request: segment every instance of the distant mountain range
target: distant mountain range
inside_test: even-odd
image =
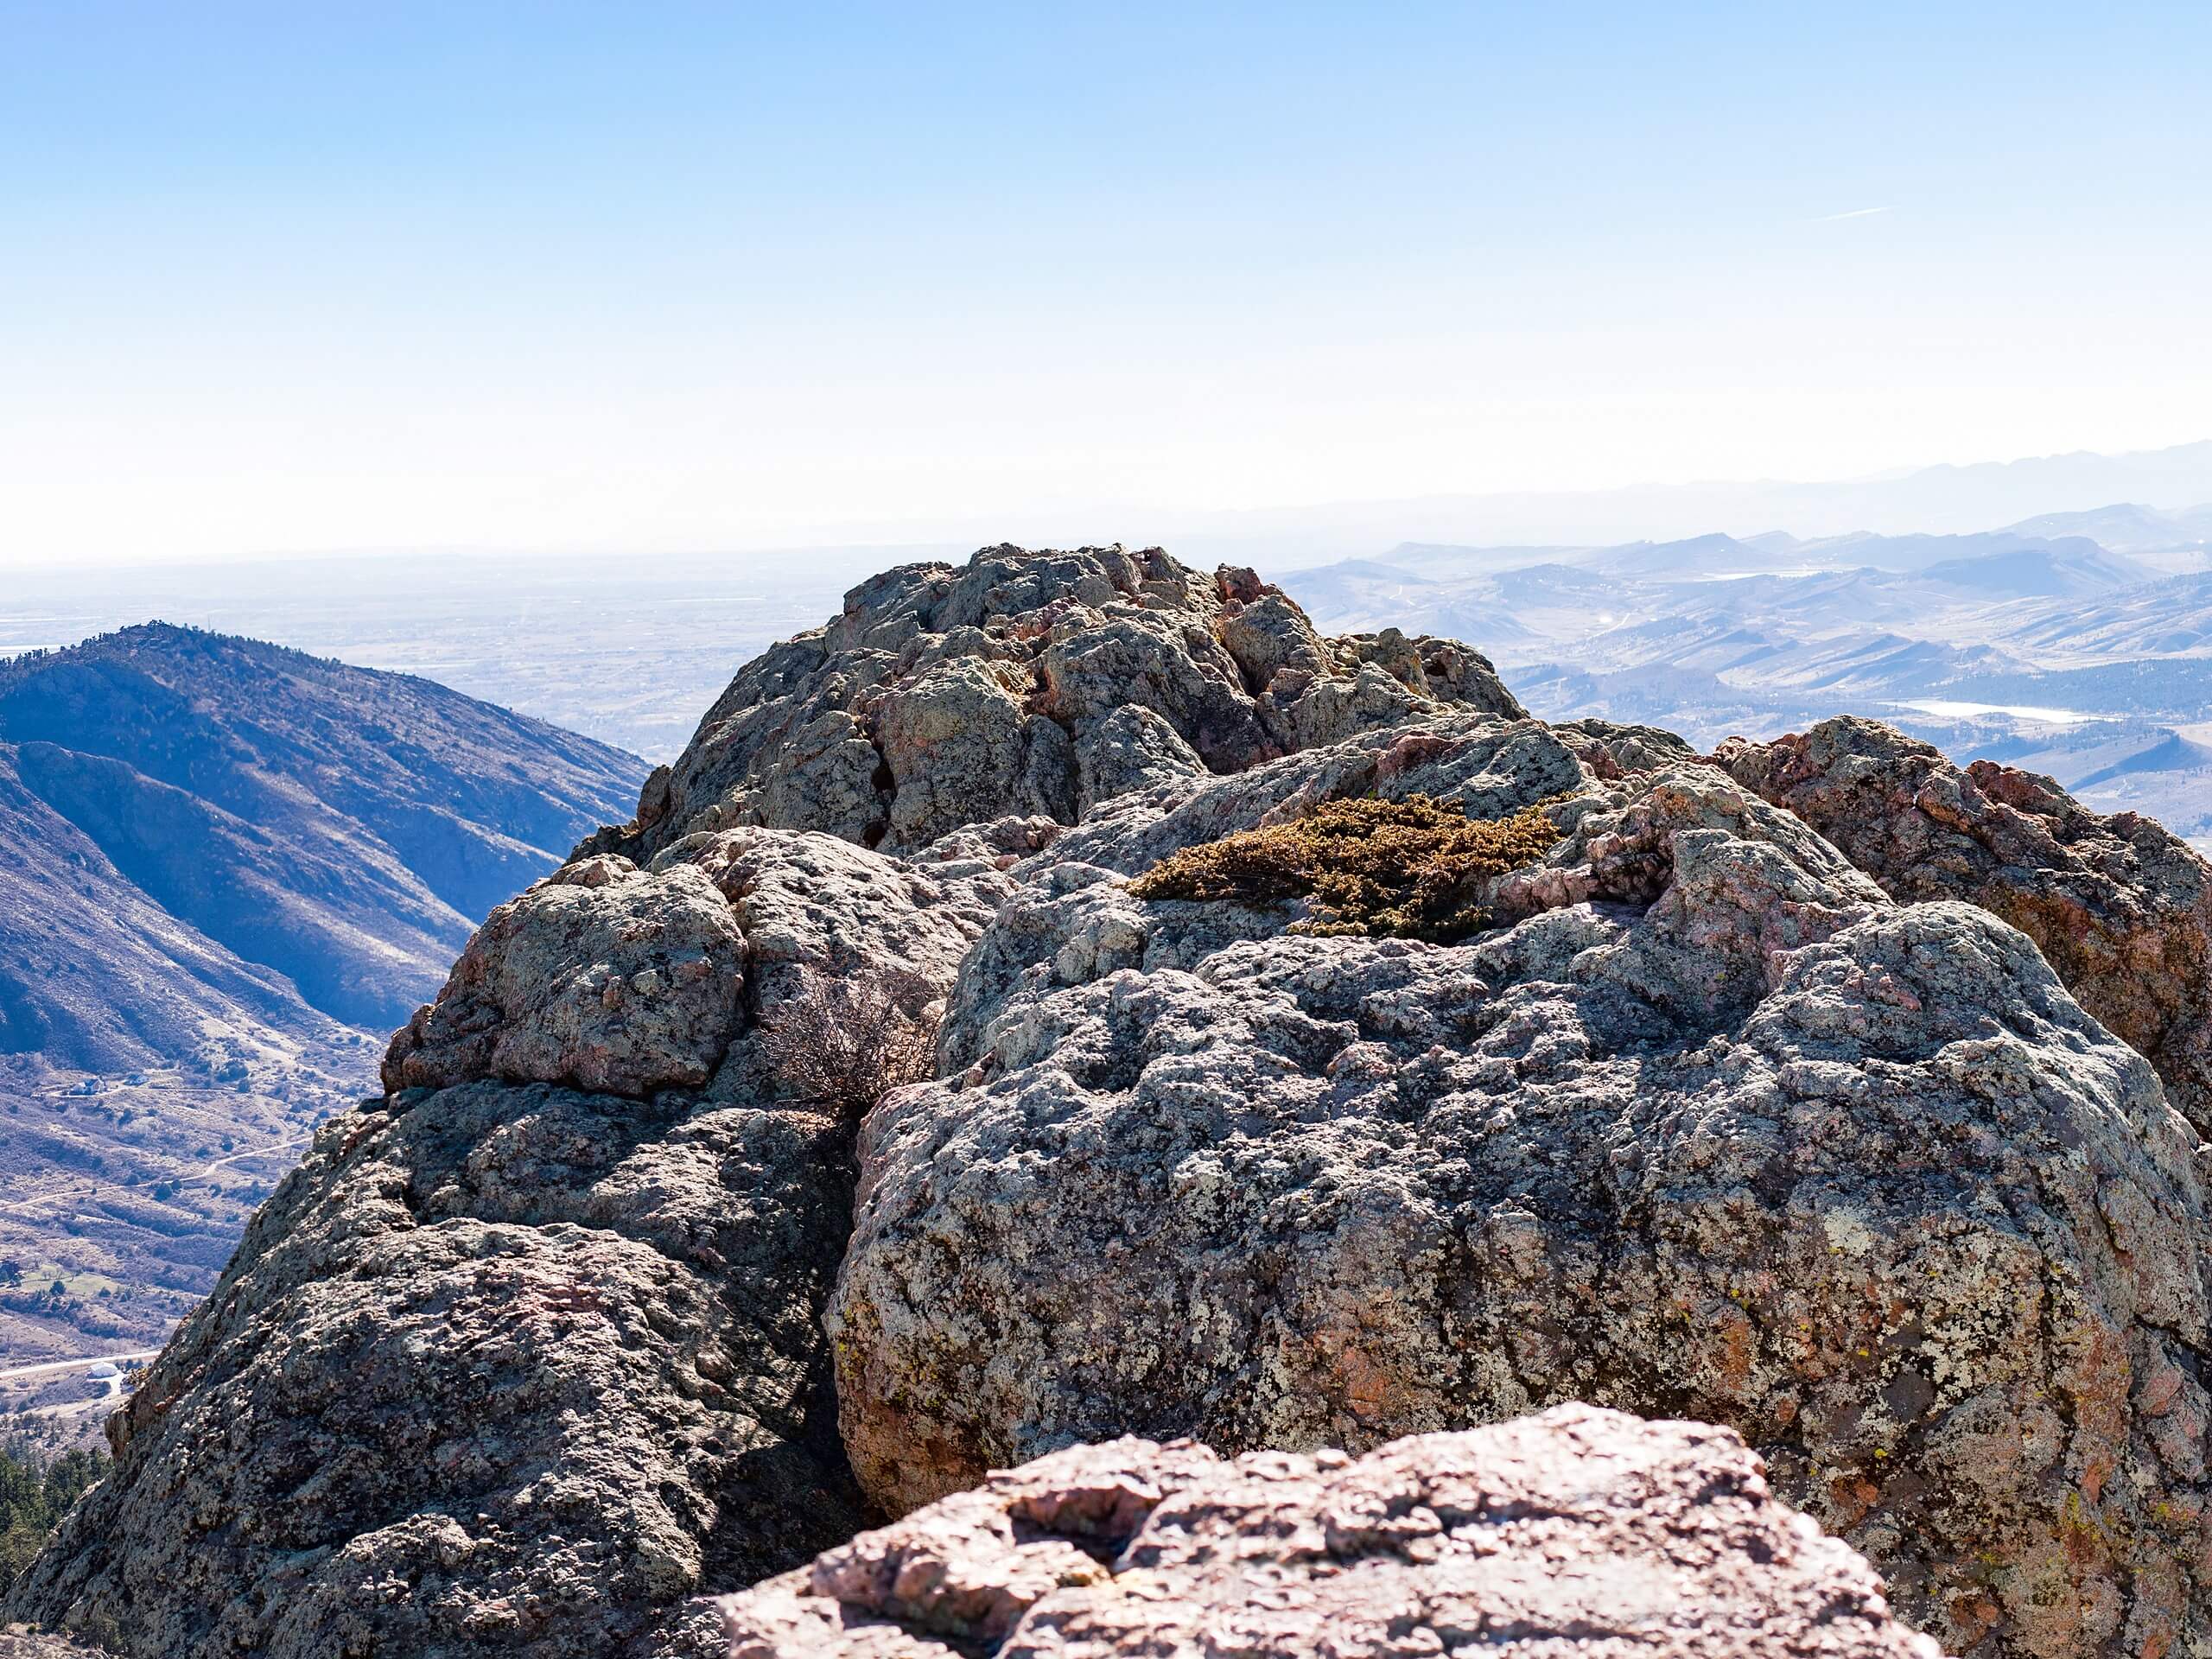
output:
[[[416,678],[347,666],[254,641],[155,624],[0,663],[0,1356],[152,1335],[220,1264],[252,1192],[284,1167],[254,1150],[296,1141],[315,1117],[372,1086],[382,1037],[435,993],[460,946],[485,912],[553,867],[581,835],[629,813],[646,768],[637,758]]]
[[[1382,554],[1285,575],[1282,584],[1328,629],[1404,627],[1463,637],[1493,654],[1516,694],[1549,718],[1594,715],[1658,724],[1708,743],[1733,734],[1771,737],[1843,709],[1874,715],[1938,743],[1958,760],[1987,756],[2046,770],[2105,810],[2143,810],[2212,847],[2212,506],[2166,511],[2128,504],[2043,516],[1993,531],[1951,534],[1709,535],[1602,546],[1402,543]]]
[[[1365,556],[1399,542],[1477,544],[1495,548],[1618,544],[1641,536],[1667,542],[1719,530],[1749,542],[1777,530],[1802,537],[1967,533],[2008,524],[2042,535],[2090,534],[2111,551],[2135,550],[2062,522],[2030,531],[2031,522],[2114,511],[2107,503],[2144,503],[2161,516],[2198,514],[2189,538],[2201,543],[2207,534],[2202,504],[2212,502],[2212,440],[2120,455],[2080,453],[1963,466],[1941,465],[1853,480],[1808,482],[1767,480],[1633,486],[1617,489],[1443,495],[1226,512],[1120,515],[1116,533],[1160,541],[1189,556],[1261,563],[1276,571]],[[1033,538],[1045,528],[1018,522],[992,533]],[[1049,542],[1086,530],[1053,526]]]

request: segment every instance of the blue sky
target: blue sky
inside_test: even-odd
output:
[[[1145,511],[1720,477],[1846,475],[1900,464],[2162,445],[2211,435],[2212,8],[2177,5],[1149,7],[22,5],[0,0],[0,561],[174,557],[366,546],[708,548],[1018,518],[1106,538]]]

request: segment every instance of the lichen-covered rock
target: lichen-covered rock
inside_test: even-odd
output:
[[[394,1038],[383,1065],[385,1088],[443,1087],[486,1077],[551,1083],[632,1095],[705,1084],[723,1056],[739,1022],[745,942],[725,900],[702,873],[687,867],[647,874],[620,857],[601,855],[573,862],[493,912],[466,948],[434,1004],[424,1007]]]
[[[651,866],[654,874],[702,874],[726,899],[744,941],[749,1012],[756,1012],[799,992],[804,969],[836,975],[853,970],[893,968],[941,994],[950,989],[963,957],[1014,887],[1001,868],[1043,838],[1033,826],[1014,820],[971,831],[976,844],[934,843],[915,862],[891,858],[824,834],[782,832],[751,828],[695,835],[669,847]],[[1011,849],[1000,854],[987,838],[994,834]]]
[[[772,1573],[850,1534],[861,1513],[838,1451],[815,1318],[846,1226],[845,1148],[838,1126],[795,1113],[481,1084],[396,1099],[336,1120],[260,1213],[216,1290],[167,1347],[109,1431],[118,1459],[14,1590],[11,1611],[66,1628],[92,1629],[137,1659],[321,1659],[347,1654],[595,1656],[658,1650],[680,1626],[683,1598]]]
[[[1367,1446],[1573,1400],[1732,1425],[1766,1456],[1780,1490],[1872,1558],[1906,1618],[1959,1649],[2044,1656],[2169,1646],[2206,1631],[2207,1215],[2190,1133],[2141,1058],[2082,1014],[2022,934],[1959,903],[1899,907],[1803,823],[1695,763],[1592,783],[1560,739],[1536,724],[1457,716],[1289,758],[1237,777],[1123,798],[1012,873],[1023,882],[964,965],[943,1041],[941,1081],[892,1094],[862,1128],[861,1206],[831,1313],[846,1447],[869,1495],[901,1512],[1071,1440],[1193,1434],[1220,1448]],[[1549,798],[1564,839],[1547,860],[1500,879],[1491,902],[1518,923],[1459,945],[1290,935],[1297,908],[1138,900],[1124,880],[1177,847],[1363,792],[1432,794],[1494,817]]]
[[[1164,783],[1188,782],[1205,776],[1205,763],[1166,718],[1150,709],[1130,704],[1113,711],[1090,730],[1077,753],[1078,770],[1077,783],[1079,816],[1085,816],[1104,800]]]
[[[1637,772],[1658,770],[1694,761],[1700,758],[1693,747],[1675,734],[1641,725],[1623,725],[1593,717],[1553,726],[1554,734],[1601,780],[1618,780]]]
[[[131,1659],[324,1659],[338,1655],[591,1656],[696,1654],[710,1619],[685,1601],[783,1571],[856,1529],[861,1504],[839,1445],[820,1316],[850,1224],[850,1127],[780,1099],[757,1034],[813,972],[886,970],[938,996],[1009,884],[995,859],[957,855],[912,866],[824,835],[744,829],[685,838],[642,872],[616,856],[583,860],[495,916],[472,945],[445,998],[396,1044],[396,1092],[335,1121],[257,1217],[214,1294],[181,1329],[109,1428],[118,1461],[12,1592],[16,1615],[98,1635]],[[1038,839],[1013,823],[978,834],[1020,849]],[[579,1080],[585,1062],[602,1086],[588,1092],[529,1078]],[[702,954],[713,966],[692,980],[671,968]],[[686,1014],[639,1020],[639,1005]],[[622,1000],[584,994],[619,982]]]
[[[868,845],[910,852],[969,823],[1026,814],[1071,822],[1101,800],[1197,766],[1231,772],[1289,752],[1457,704],[1517,716],[1522,711],[1482,657],[1456,642],[1385,634],[1321,639],[1294,603],[1245,570],[1200,575],[1155,549],[1132,554],[1116,547],[1035,553],[1007,546],[981,550],[963,569],[935,563],[902,567],[855,588],[836,621],[772,648],[741,671],[674,766],[647,782],[636,819],[578,849],[622,853],[643,862],[685,834],[744,824],[821,830]]]
[[[2189,1088],[2186,1002],[2085,970],[2059,924],[2185,979],[2191,878],[2154,834],[2053,805],[2012,774],[1975,774],[1958,847],[1918,824],[1967,791],[1929,770],[1897,808],[1891,758],[1730,754],[1743,782],[1648,728],[1530,721],[1465,647],[1396,633],[1327,640],[1248,570],[1199,576],[1157,552],[995,550],[863,583],[836,621],[751,664],[625,825],[492,918],[387,1058],[391,1096],[330,1125],[110,1429],[118,1462],[22,1579],[8,1609],[145,1658],[702,1655],[721,1648],[704,1602],[851,1538],[868,1502],[903,1512],[1070,1440],[1198,1434],[1220,1449],[1370,1446],[1576,1400],[1732,1426],[1765,1456],[1777,1486],[1872,1558],[1904,1617],[1962,1652],[2038,1658],[2212,1647],[2207,1219],[2196,1140],[2144,1060],[2082,1011],[1997,900],[2051,874],[2075,911],[2019,912],[2087,998]],[[1421,797],[1528,830],[1454,867],[1449,944],[1319,935],[1318,885],[1131,889],[1163,857],[1344,800]],[[934,1081],[885,1096],[855,1138],[777,1073],[793,1000],[837,975],[894,988],[900,1030],[944,1011]],[[1409,1571],[1446,1558],[1431,1467],[1370,1462],[1376,1489],[1318,1456],[1226,1471],[1192,1447],[1151,1454],[1219,1482],[1328,1491],[1348,1550],[1389,1532]],[[1044,1576],[1135,1609],[1153,1578],[1106,1573],[1107,1535],[1155,1497],[1083,1482],[1016,1515],[1014,1544],[1092,1533]],[[978,1630],[845,1620],[931,1591],[929,1561],[896,1572],[878,1542],[855,1544],[811,1599],[872,1652],[975,1651]],[[1034,1640],[1190,1646],[1185,1611],[1044,1630],[1033,1553],[939,1596],[928,1618],[1008,1618]],[[1687,1592],[1665,1633],[1719,1652],[1797,1636]],[[1255,1487],[1237,1531],[1143,1523],[1162,1549],[1237,1548],[1296,1514]],[[1484,1641],[1611,1629],[1553,1582],[1531,1624],[1480,1625]],[[1609,1508],[1631,1554],[1713,1540]],[[1544,1517],[1497,1509],[1465,1541],[1531,1548]],[[1369,1618],[1316,1574],[1282,1579],[1292,1605]],[[1929,849],[1944,879],[1918,890],[1904,866]],[[1866,1611],[1846,1594],[1827,1636]]]
[[[858,1539],[727,1603],[730,1659],[947,1659],[965,1656],[1233,1652],[1256,1659],[1370,1659],[1470,1649],[1529,1659],[1627,1654],[1738,1659],[1843,1655],[1936,1659],[1938,1645],[1893,1619],[1874,1573],[1859,1556],[1773,1499],[1758,1461],[1730,1431],[1682,1422],[1649,1422],[1574,1404],[1505,1426],[1404,1439],[1353,1461],[1341,1452],[1258,1452],[1225,1462],[1201,1446],[1128,1439],[1054,1452]]]
[[[619,855],[593,855],[575,861],[494,912],[471,941],[439,996],[393,1039],[384,1065],[386,1088],[446,1087],[485,1078],[550,1083],[642,1097],[663,1088],[705,1086],[763,1006],[797,991],[801,968],[834,972],[871,964],[910,969],[917,982],[948,988],[961,957],[1010,887],[991,861],[953,857],[912,865],[823,835],[744,830],[694,834],[668,848],[643,872]]]
[[[1929,746],[1865,718],[1840,717],[1766,744],[1731,739],[1716,757],[1741,784],[1802,817],[1901,901],[1958,899],[1993,913],[2028,935],[2078,1001],[2103,1025],[2152,1059],[2175,1103],[2204,1135],[2212,1135],[2212,868],[2179,837],[2133,812],[2101,816],[2082,806],[2050,779],[1980,760],[1961,771]]]

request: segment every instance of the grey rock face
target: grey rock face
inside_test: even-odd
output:
[[[1120,708],[1093,725],[1076,747],[1078,770],[1077,787],[1078,816],[1085,816],[1100,804],[1116,797],[1161,784],[1196,779],[1206,775],[1204,762],[1166,718],[1148,708],[1132,705]]]
[[[2080,1003],[2108,1028],[2152,1059],[2173,1099],[2202,1134],[2212,1135],[2212,867],[2164,828],[2133,812],[2104,816],[2084,809],[2052,780],[1980,760],[1961,772],[1930,747],[1872,721],[1842,716],[1766,745],[1732,739],[1718,758],[1741,783],[1798,814],[1903,901],[1958,899],[1986,909],[2027,933]]]
[[[758,1031],[809,972],[885,967],[940,993],[1008,882],[988,857],[910,866],[831,837],[753,829],[690,837],[641,872],[617,856],[582,860],[494,916],[466,952],[445,996],[394,1043],[395,1093],[337,1120],[257,1217],[213,1296],[177,1334],[109,1431],[118,1460],[13,1593],[17,1615],[99,1636],[135,1659],[321,1659],[345,1654],[596,1656],[707,1652],[689,1596],[753,1582],[853,1534],[862,1514],[837,1438],[820,1315],[850,1223],[850,1128],[782,1100],[758,1060]],[[996,838],[1034,844],[1014,825]]]
[[[1529,720],[1472,652],[1395,633],[1327,641],[1252,576],[1105,549],[906,569],[856,588],[841,620],[751,664],[626,826],[494,917],[390,1055],[391,1096],[332,1124],[111,1430],[119,1460],[15,1592],[10,1612],[108,1638],[131,1657],[706,1654],[719,1644],[687,1599],[791,1572],[881,1512],[949,1503],[754,1597],[753,1642],[920,1655],[946,1643],[1179,1644],[1195,1629],[1293,1645],[1320,1627],[1372,1633],[1376,1606],[1270,1540],[1321,1530],[1420,1603],[1499,1608],[1485,1639],[1611,1639],[1575,1563],[1618,1559],[1705,1584],[1666,1614],[1680,1651],[1784,1651],[1889,1633],[1844,1557],[1789,1554],[1726,1435],[1637,1434],[1588,1412],[1344,1465],[1316,1454],[1503,1421],[1570,1400],[1727,1426],[1764,1457],[1775,1487],[1873,1560],[1904,1618],[1958,1651],[2047,1659],[2212,1643],[2207,1208],[2193,1135],[2144,1058],[2089,1016],[1980,886],[1939,886],[1914,905],[1882,848],[1827,840],[1780,756],[1730,774],[1647,728]],[[1560,831],[1550,854],[1471,896],[1497,926],[1452,946],[1299,932],[1300,906],[1139,900],[1128,884],[1166,855],[1347,798],[1420,794],[1491,819],[1534,808]],[[761,1035],[818,976],[881,971],[944,1014],[933,1081],[886,1095],[857,1134],[783,1096]],[[1273,1454],[1233,1469],[1192,1448],[1073,1454],[1037,1487],[976,1486],[991,1468],[1128,1432]],[[1544,1533],[1563,1436],[1651,1506],[1560,1501]],[[1270,1573],[1296,1618],[1268,1624],[1200,1555]],[[1496,1477],[1507,1507],[1460,1516],[1447,1495]],[[1731,1577],[1767,1549],[1778,1579]],[[2157,1052],[2193,1041],[2177,1011]]]
[[[2052,1656],[2175,1640],[2204,1621],[2206,1268],[2195,1140],[2141,1059],[2081,1012],[2024,936],[1963,904],[1897,906],[1807,826],[1700,765],[1586,783],[1560,740],[1537,725],[1463,717],[1290,758],[1242,776],[1115,801],[1014,873],[1023,880],[964,967],[943,1040],[944,1081],[887,1096],[862,1128],[861,1207],[830,1315],[845,1443],[865,1490],[899,1512],[1071,1440],[1193,1434],[1218,1447],[1364,1446],[1577,1400],[1733,1426],[1765,1456],[1780,1491],[1872,1558],[1906,1619],[1955,1648]],[[1286,935],[1294,913],[1134,899],[1120,878],[1173,849],[1336,792],[1423,791],[1494,815],[1556,794],[1568,776],[1582,792],[1550,808],[1566,835],[1550,859],[1499,882],[1497,907],[1522,920],[1461,946]]]
[[[13,1594],[19,1613],[97,1634],[124,1653],[170,1659],[251,1651],[281,1659],[382,1652],[601,1654],[648,1650],[670,1637],[680,1599],[702,1586],[747,1582],[848,1535],[860,1515],[833,1436],[812,1311],[827,1285],[844,1223],[843,1150],[836,1126],[787,1113],[667,1100],[654,1109],[608,1096],[483,1083],[394,1100],[336,1121],[262,1211],[213,1295],[174,1338],[110,1432],[118,1465],[79,1506]]]
[[[1770,1497],[1758,1464],[1732,1433],[1697,1424],[1646,1421],[1576,1405],[1503,1427],[1402,1440],[1355,1461],[1339,1452],[1252,1453],[1229,1463],[1201,1446],[1130,1439],[1055,1452],[860,1538],[727,1603],[731,1659],[1232,1652],[1274,1659],[1362,1659],[1474,1646],[1504,1656],[1691,1655],[1740,1659],[1821,1655],[1936,1659],[1937,1644],[1896,1622],[1866,1562]]]
[[[705,874],[726,899],[745,940],[752,1011],[755,1013],[797,993],[803,968],[834,973],[868,968],[900,967],[942,991],[950,988],[964,955],[1013,887],[1000,870],[1044,837],[1041,826],[1020,820],[971,828],[965,836],[925,849],[914,862],[890,858],[823,834],[741,830],[690,836],[661,853],[651,868],[664,878],[694,868]]]
[[[1101,799],[1200,766],[1220,773],[1452,705],[1516,715],[1522,711],[1480,655],[1450,641],[1385,634],[1321,639],[1294,603],[1245,571],[1202,576],[1156,550],[1132,554],[1115,546],[1059,553],[1001,547],[980,550],[963,569],[922,564],[893,570],[854,589],[839,620],[772,649],[741,671],[673,767],[648,781],[633,823],[594,838],[582,850],[620,852],[643,862],[686,833],[747,824],[822,830],[850,841],[908,852],[969,823],[1016,814],[1071,822]]]

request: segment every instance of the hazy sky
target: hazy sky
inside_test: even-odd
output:
[[[920,528],[1065,509],[1073,533],[1116,537],[1116,506],[1242,507],[1357,498],[1746,476],[1837,477],[1902,464],[2158,446],[2212,435],[2212,7],[2179,4],[1058,6],[196,4],[0,3],[0,563],[391,546],[696,548]]]

